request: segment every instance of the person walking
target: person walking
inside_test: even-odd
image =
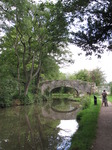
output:
[[[105,106],[108,106],[107,99],[107,94],[106,90],[103,90],[102,95],[102,107],[104,102]]]

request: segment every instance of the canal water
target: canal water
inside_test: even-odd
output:
[[[68,150],[71,144],[71,136],[76,132],[78,128],[78,124],[76,120],[76,116],[78,109],[78,103],[72,101],[62,100],[53,100],[55,101],[43,102],[36,104],[24,106],[20,106],[3,109],[0,109],[0,150]]]

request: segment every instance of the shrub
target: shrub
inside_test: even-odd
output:
[[[85,109],[89,107],[90,105],[90,96],[85,95],[85,96],[82,97],[81,100],[82,109]]]
[[[32,93],[31,95],[30,91],[25,97],[24,94],[21,94],[19,97],[19,98],[21,102],[21,104],[25,105],[30,104],[34,102],[34,97]]]
[[[17,85],[17,82],[16,81],[9,78],[8,79],[0,80],[0,107],[7,107],[11,105],[12,104],[13,96],[14,96],[16,91],[17,91],[17,87],[16,89]]]

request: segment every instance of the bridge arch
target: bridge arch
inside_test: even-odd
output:
[[[79,95],[81,93],[85,94],[86,93],[92,93],[94,89],[93,88],[93,83],[85,82],[86,81],[74,80],[55,80],[51,81],[46,81],[42,83],[41,84],[40,86],[41,92],[43,95],[45,91],[51,92],[53,89],[60,87],[69,87],[74,89],[78,91]]]
[[[49,90],[50,93],[57,93],[60,92],[60,90],[62,89],[62,91],[63,93],[74,93],[74,95],[77,95],[78,97],[79,94],[77,88],[74,88],[69,86],[58,86],[50,90]],[[63,89],[62,88],[63,88]]]

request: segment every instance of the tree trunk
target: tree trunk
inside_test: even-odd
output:
[[[15,51],[17,58],[17,78],[19,91],[19,95],[21,95],[21,91],[20,80],[20,68],[19,70],[20,64],[20,59],[19,58],[17,46],[18,42],[18,35],[16,36],[15,47]]]
[[[31,82],[34,77],[38,75],[40,76],[41,64],[41,59],[39,59],[39,64],[37,68],[37,70],[34,74],[34,69],[33,71],[34,67],[35,54],[34,53],[32,60],[32,67],[30,71],[30,75],[25,86],[24,96],[25,94],[25,97],[28,93],[28,90]]]
[[[40,69],[37,75],[36,80],[36,93],[38,93],[39,85],[40,79],[40,75],[41,69]]]
[[[31,80],[29,80],[26,84],[25,86],[24,95],[25,97],[28,93],[28,92]]]
[[[25,87],[24,95],[26,96],[28,93],[28,91],[32,78],[33,71],[34,67],[34,63],[35,55],[34,53],[32,60],[32,67],[31,67],[29,79],[28,79],[26,84]]]

